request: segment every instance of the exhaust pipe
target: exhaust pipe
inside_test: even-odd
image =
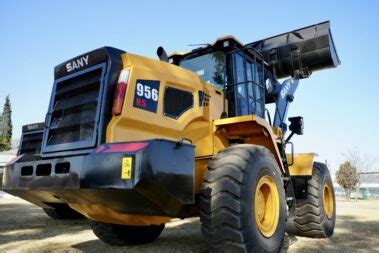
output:
[[[170,61],[169,60],[166,52],[163,47],[159,46],[161,47],[158,47],[157,52],[157,54],[160,60],[166,62]]]

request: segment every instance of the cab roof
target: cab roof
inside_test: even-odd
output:
[[[241,47],[244,47],[244,44],[242,43],[233,36],[231,35],[227,35],[216,39],[213,43],[204,45],[204,46],[192,50],[180,51],[174,51],[173,53],[169,54],[169,58],[173,57],[174,56],[184,56],[193,52],[203,50],[201,49],[206,49],[210,47],[215,47],[216,45],[220,45],[224,42],[230,41],[232,44],[236,44]]]
[[[176,64],[182,59],[187,57],[187,56],[191,58],[191,55],[194,54],[194,56],[201,55],[207,53],[211,51],[220,50],[225,51],[242,50],[246,49],[246,51],[251,51],[251,53],[256,55],[263,60],[263,56],[259,52],[252,48],[248,48],[241,42],[232,35],[227,35],[216,39],[212,44],[206,44],[200,47],[196,48],[192,50],[182,51],[176,51],[168,55],[170,63]]]

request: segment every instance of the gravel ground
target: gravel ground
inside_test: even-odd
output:
[[[109,253],[116,252],[201,252],[205,252],[205,244],[200,233],[200,224],[198,219],[175,220],[167,225],[165,230],[157,241],[148,245],[128,247],[114,247],[104,244],[95,237],[84,220],[76,221],[58,221],[48,218],[41,209],[18,198],[4,198],[4,194],[0,194],[0,252],[105,252]],[[333,237],[326,239],[314,239],[298,237],[286,237],[283,252],[379,252],[379,201],[371,201],[347,202],[337,201],[337,223]]]

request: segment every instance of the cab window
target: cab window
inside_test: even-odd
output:
[[[248,107],[248,91],[246,85],[246,74],[245,63],[244,59],[242,55],[238,53],[234,54],[234,67],[235,91],[236,111],[236,115],[245,115],[249,114]]]
[[[204,79],[207,82],[217,87],[218,88],[223,89],[225,80],[225,54],[221,51],[217,51],[210,53],[206,54],[192,58],[182,60],[179,64],[182,67],[190,70],[196,73]]]

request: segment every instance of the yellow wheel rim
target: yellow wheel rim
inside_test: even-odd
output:
[[[272,177],[267,175],[260,178],[256,187],[255,193],[254,206],[255,220],[258,228],[262,235],[266,237],[271,237],[275,232],[277,228],[279,219],[279,196],[277,187]]]
[[[323,201],[324,209],[326,216],[330,219],[332,218],[334,211],[334,200],[333,198],[331,186],[327,183],[325,183],[323,189]]]

